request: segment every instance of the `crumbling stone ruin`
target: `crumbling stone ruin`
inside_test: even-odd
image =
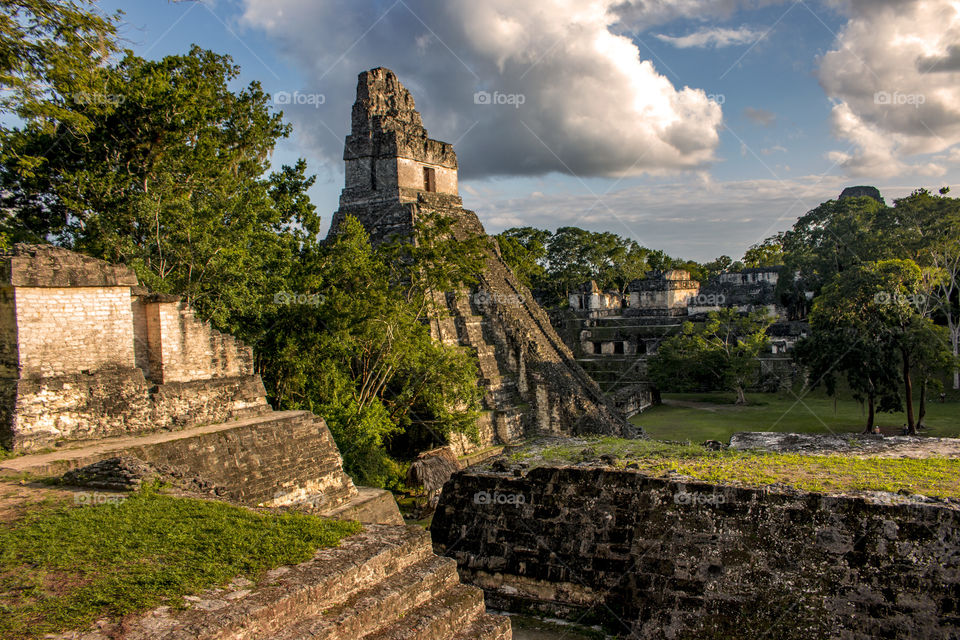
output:
[[[184,607],[161,607],[143,614],[126,616],[121,622],[99,621],[93,629],[46,637],[56,640],[211,640],[308,640],[321,638],[327,640],[511,640],[512,634],[509,618],[486,613],[482,590],[460,583],[455,560],[434,555],[429,534],[421,528],[371,524],[358,534],[343,539],[338,547],[322,549],[309,561],[268,571],[257,581],[239,578],[226,586],[184,597]]]
[[[262,508],[293,508],[365,523],[364,531],[298,565],[273,569],[256,582],[244,580],[184,598],[184,607],[163,607],[116,622],[101,619],[92,628],[59,635],[64,640],[218,639],[228,637],[240,640],[327,638],[331,640],[418,638],[437,640],[511,640],[510,620],[486,613],[482,590],[460,583],[454,560],[434,555],[429,534],[419,527],[404,525],[390,492],[356,486],[343,471],[339,452],[323,419],[307,411],[273,411],[266,401],[250,348],[196,319],[188,306],[175,296],[151,295],[140,287],[132,270],[54,247],[19,245],[0,264],[0,375],[4,442],[27,454],[0,461],[0,474],[61,476],[61,483],[110,492],[133,490],[157,478],[190,495]]]
[[[37,450],[60,442],[125,435],[161,429],[174,429],[260,415],[270,411],[260,379],[254,372],[252,350],[205,324],[176,296],[150,294],[140,286],[134,272],[126,266],[110,264],[53,246],[18,244],[0,263],[0,442],[16,451]]]
[[[431,321],[431,328],[436,339],[470,348],[477,356],[486,411],[480,423],[481,447],[512,442],[531,434],[571,434],[591,432],[628,435],[634,432],[593,381],[579,366],[527,288],[518,281],[501,257],[493,240],[475,291],[447,292],[442,302],[448,313]],[[462,238],[486,234],[474,212],[464,209],[458,193],[457,162],[452,145],[429,138],[410,93],[389,69],[377,68],[360,74],[352,117],[352,129],[345,142],[346,177],[339,208],[333,218],[330,234],[334,234],[347,215],[357,217],[376,243],[399,237],[415,239],[415,224],[435,213],[453,219],[455,236]],[[464,439],[452,443],[461,454],[475,447]]]
[[[654,353],[664,339],[677,333],[685,321],[703,322],[709,313],[723,309],[734,309],[740,313],[761,312],[776,319],[769,329],[770,353],[763,355],[761,380],[774,387],[787,385],[797,373],[788,353],[797,341],[810,331],[806,322],[788,320],[787,310],[777,301],[776,288],[783,266],[774,266],[722,273],[705,284],[692,279],[688,271],[678,269],[648,272],[645,278],[630,281],[623,295],[616,291],[601,292],[594,282],[586,283],[569,296],[570,308],[551,311],[551,321],[580,364],[598,383],[606,393],[620,394],[630,387],[641,389],[646,381],[646,357]],[[645,399],[638,404],[641,410],[647,406]],[[653,394],[647,390],[649,401],[653,401]]]
[[[115,457],[134,457],[146,464],[186,470],[223,489],[222,495],[243,504],[263,506],[314,505],[317,511],[347,510],[366,519],[400,521],[395,503],[387,492],[365,489],[360,493],[343,471],[339,453],[323,419],[305,411],[274,412],[267,402],[262,381],[254,370],[252,349],[198,319],[178,296],[151,294],[141,287],[133,270],[51,246],[18,244],[0,263],[0,439],[8,447],[23,453],[58,446],[56,453],[12,459],[1,466],[16,470],[55,474]]]
[[[781,638],[785,640],[907,638],[946,640],[960,635],[956,596],[960,587],[960,507],[956,502],[893,494],[881,497],[804,492],[780,486],[754,488],[696,481],[680,476],[654,477],[604,459],[530,467],[527,462],[499,459],[458,472],[444,488],[431,528],[437,550],[457,559],[463,581],[482,587],[491,606],[508,611],[531,612],[579,621],[603,621],[628,638]]]
[[[873,186],[854,186],[844,188],[837,200],[846,198],[863,197],[869,197],[882,204],[886,204],[879,190]]]
[[[118,491],[134,491],[151,482],[161,482],[191,493],[204,494],[216,497],[223,497],[227,492],[223,487],[219,487],[198,475],[177,467],[161,464],[152,464],[131,456],[120,455],[116,457],[104,459],[81,468],[73,469],[64,474],[60,480],[64,485]]]
[[[691,279],[689,272],[679,269],[671,269],[664,272],[652,271],[647,273],[646,278],[633,280],[627,285],[628,303],[624,315],[641,316],[680,316],[687,315],[687,307],[694,303],[699,291],[700,283]]]

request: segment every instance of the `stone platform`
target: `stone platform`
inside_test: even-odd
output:
[[[279,411],[252,418],[170,432],[156,432],[144,435],[108,438],[66,446],[54,452],[26,455],[0,462],[0,475],[29,473],[38,476],[55,476],[108,458],[130,456],[151,463],[183,469],[225,489],[224,498],[249,506],[276,507],[293,506],[323,515],[372,523],[403,524],[397,505],[388,491],[370,488],[356,488],[343,470],[338,450],[323,420],[307,411]]]
[[[819,455],[840,454],[857,457],[929,458],[935,456],[960,457],[960,438],[939,438],[920,436],[888,436],[868,434],[806,434],[771,432],[737,432],[731,437],[730,448],[737,450],[757,450],[784,453],[793,453]]]
[[[58,635],[59,640],[144,640],[163,637],[168,640],[210,640],[227,638],[242,640],[512,640],[510,621],[505,617],[486,614],[482,590],[460,584],[454,560],[433,555],[429,533],[415,526],[367,525],[362,533],[344,539],[338,548],[320,550],[309,562],[270,570],[255,583],[242,579],[226,587],[187,597],[187,609],[159,608],[118,625],[101,622],[96,630]]]
[[[948,501],[904,499],[879,503],[874,497],[832,495],[771,486],[754,488],[657,477],[598,461],[575,465],[555,464],[526,469],[526,462],[503,459],[457,472],[445,486],[431,526],[436,552],[457,559],[462,580],[485,590],[487,604],[496,609],[600,623],[631,639],[712,638],[807,640],[811,638],[952,640],[960,637],[960,507]]]

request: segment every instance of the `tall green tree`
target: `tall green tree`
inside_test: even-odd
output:
[[[813,330],[828,333],[847,332],[853,336],[849,341],[865,345],[865,352],[874,356],[881,363],[889,367],[889,354],[897,354],[899,358],[899,374],[909,433],[916,433],[914,406],[914,378],[917,371],[922,371],[926,363],[939,351],[930,341],[935,334],[931,331],[932,321],[923,314],[921,307],[924,298],[921,269],[911,260],[883,260],[858,264],[835,275],[815,301],[811,319]],[[878,357],[879,352],[887,355]]]
[[[778,233],[748,248],[743,257],[742,262],[745,267],[749,268],[772,267],[782,265],[784,260],[783,247],[783,233]]]
[[[86,110],[111,107],[115,100],[104,88],[102,72],[117,49],[116,28],[119,15],[107,16],[98,10],[95,3],[83,0],[4,0],[0,6],[0,123],[12,116],[49,132],[63,127],[79,133],[88,130],[90,124],[78,106]],[[24,156],[5,146],[0,151],[0,161],[13,164],[22,172],[29,173],[43,162],[43,155]],[[0,124],[0,137],[10,130]]]
[[[924,310],[929,316],[946,325],[953,358],[960,354],[960,199],[948,197],[949,188],[943,188],[937,196],[921,188],[908,197],[896,200],[894,209],[880,222],[884,240],[895,256],[913,259],[924,269],[924,291],[929,300]],[[960,370],[953,368],[953,389],[960,389]]]
[[[794,361],[805,368],[809,387],[813,389],[823,386],[832,397],[838,393],[838,379],[843,378],[854,399],[867,407],[864,433],[874,432],[877,413],[900,411],[903,407],[900,394],[899,358],[896,352],[881,341],[875,340],[852,327],[841,327],[833,325],[829,309],[815,303],[810,318],[813,330],[811,335],[797,342],[793,352]]]
[[[860,263],[890,257],[878,231],[878,220],[888,211],[886,206],[868,196],[827,201],[799,218],[792,228],[781,235],[785,267],[778,282],[778,294],[795,316],[804,316],[810,307],[805,292],[810,291],[816,295],[835,275]]]
[[[530,289],[539,289],[546,284],[546,269],[544,265],[547,254],[547,245],[552,234],[546,230],[542,230],[531,227],[510,228],[496,236],[502,257],[520,281]]]
[[[684,324],[680,333],[665,340],[649,362],[649,374],[658,387],[665,390],[688,390],[702,387],[734,391],[737,404],[746,404],[745,390],[756,376],[760,365],[758,357],[768,346],[769,342],[766,331],[773,320],[759,312],[743,316],[732,308],[709,313],[706,322],[699,326],[689,322]]]
[[[373,248],[361,223],[349,217],[328,244],[312,253],[297,276],[298,299],[307,303],[274,306],[270,329],[259,352],[268,386],[275,390],[277,403],[284,407],[308,409],[324,416],[340,449],[347,472],[359,483],[383,486],[397,477],[398,469],[387,451],[396,441],[404,443],[406,456],[445,442],[453,431],[476,437],[476,421],[480,404],[476,367],[465,350],[434,340],[425,319],[424,291],[438,287],[439,280],[423,280],[411,285],[411,274],[425,272],[415,262],[408,263],[408,272],[396,278],[396,247]],[[448,238],[435,241],[452,247],[461,244]],[[419,294],[410,294],[411,286],[424,290]],[[447,281],[455,287],[466,283]],[[435,247],[442,254],[448,249]]]
[[[25,177],[11,164],[0,166],[3,206],[18,213],[4,221],[4,228],[15,240],[55,242],[107,260],[130,264],[144,283],[155,291],[180,293],[223,330],[241,332],[252,323],[239,318],[255,311],[265,291],[279,289],[304,245],[318,242],[319,219],[305,192],[313,182],[303,161],[269,174],[269,158],[276,142],[290,133],[280,114],[270,111],[269,98],[256,82],[236,91],[229,87],[240,71],[229,58],[194,46],[188,54],[149,61],[130,54],[107,71],[104,90],[120,98],[111,108],[82,111],[89,125],[83,134],[59,125],[52,130],[28,124],[7,138],[21,156],[36,155],[59,140],[59,149],[33,175]]]

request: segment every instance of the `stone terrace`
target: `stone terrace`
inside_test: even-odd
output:
[[[58,636],[59,640],[145,640],[162,637],[168,640],[361,640],[511,640],[510,620],[485,613],[482,590],[460,584],[454,560],[433,555],[429,534],[418,527],[367,525],[364,532],[343,540],[338,548],[320,550],[311,561],[269,571],[257,582],[237,581],[227,587],[188,597],[186,610],[160,608],[118,625],[102,621],[94,631],[69,633]]]

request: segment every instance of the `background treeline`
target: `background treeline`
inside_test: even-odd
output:
[[[782,264],[781,246],[777,237],[754,246],[737,262],[725,255],[704,263],[672,257],[661,250],[646,248],[635,241],[610,232],[596,232],[570,226],[558,228],[555,232],[529,227],[511,228],[496,236],[504,259],[524,283],[533,291],[540,302],[548,306],[564,305],[570,293],[589,280],[595,280],[601,289],[624,291],[631,280],[642,278],[649,270],[685,269],[693,279],[705,284],[720,272],[739,271],[746,267],[762,267]]]

